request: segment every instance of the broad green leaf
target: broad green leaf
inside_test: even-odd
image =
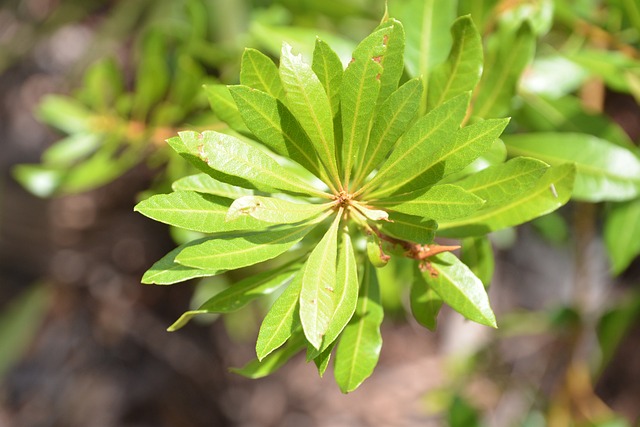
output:
[[[381,24],[378,28],[391,27],[391,32],[382,40],[386,47],[386,51],[380,63],[384,69],[380,77],[380,89],[377,104],[378,106],[386,100],[397,88],[404,71],[405,32],[401,22],[391,18]]]
[[[455,183],[458,186],[472,193],[486,201],[484,208],[500,205],[505,201],[524,192],[535,185],[540,177],[545,173],[549,166],[543,162],[535,159],[524,157],[518,157],[499,165],[491,166],[475,174],[473,174]]]
[[[343,69],[341,61],[339,57],[331,48],[328,44],[319,38],[316,38],[315,48],[313,54],[312,69],[322,84],[326,92],[330,102],[332,114],[334,117],[339,109],[339,92],[342,80],[343,73]]]
[[[301,55],[293,55],[288,44],[284,43],[280,63],[280,74],[286,94],[287,105],[309,137],[316,152],[327,170],[329,175],[336,184],[339,180],[333,129],[333,117],[329,99],[322,84],[309,65],[303,61]]]
[[[311,253],[305,267],[302,283],[302,289],[300,295],[300,318],[307,341],[317,349],[321,347],[323,339],[336,310],[335,292],[337,280],[336,266],[337,256],[337,237],[341,214],[336,216],[332,225]]]
[[[356,178],[356,185],[367,177],[385,158],[393,146],[407,129],[410,124],[414,119],[419,107],[420,94],[422,90],[422,85],[419,79],[413,79],[404,84],[389,96],[376,110],[368,142],[366,149],[361,151],[359,173]]]
[[[414,268],[413,279],[410,291],[410,305],[412,313],[418,323],[432,331],[435,331],[437,327],[437,318],[443,303],[442,299],[431,287],[424,277],[417,265]]]
[[[557,165],[565,163],[575,163],[577,172],[572,198],[578,200],[594,202],[609,200],[614,201],[627,200],[640,195],[640,159],[629,150],[593,136],[585,134],[559,133],[536,133],[532,134],[510,135],[504,138],[510,155],[535,157],[552,165]]]
[[[270,308],[261,325],[256,344],[256,352],[258,360],[262,360],[272,352],[278,348],[290,338],[295,329],[300,325],[297,316],[299,312],[299,299],[302,286],[302,280],[305,268],[304,266],[296,272],[292,282],[287,287]]]
[[[246,48],[243,53],[241,65],[240,78],[241,84],[261,91],[266,93],[277,99],[284,99],[284,90],[279,76],[278,69],[271,59],[259,51],[251,48]]]
[[[437,66],[445,60],[452,44],[451,35],[449,30],[456,17],[456,1],[445,2],[436,0],[411,0],[407,1],[390,3],[390,14],[403,22],[406,33],[405,63],[409,76],[416,77],[422,76],[424,88],[422,92],[421,107],[421,114],[426,113],[426,96],[428,92],[429,73]]]
[[[356,259],[350,236],[346,228],[341,231],[341,243],[338,249],[337,258],[337,275],[333,295],[335,306],[335,310],[325,334],[324,334],[320,348],[315,354],[317,355],[331,349],[337,338],[351,319],[356,308],[358,296],[358,291],[359,285]]]
[[[172,187],[173,191],[192,191],[219,196],[230,199],[235,199],[244,196],[253,195],[253,191],[251,190],[229,184],[219,181],[204,173],[192,175],[181,178],[173,182]]]
[[[449,146],[456,136],[456,132],[459,128],[460,124],[464,117],[469,100],[469,94],[463,94],[443,104],[415,122],[403,136],[375,176],[361,188],[364,189],[380,187],[372,192],[378,197],[392,193],[439,161],[431,162],[430,156],[433,155],[434,147],[439,147],[439,151],[449,151]]]
[[[483,52],[481,36],[469,16],[464,16],[457,19],[452,26],[451,31],[453,38],[453,45],[446,61],[433,70],[430,79],[427,97],[429,109],[435,108],[442,103],[462,93],[473,90],[478,82],[482,73],[483,65]]]
[[[238,107],[234,101],[228,87],[224,85],[215,84],[213,85],[204,85],[204,89],[208,97],[211,108],[217,117],[228,125],[233,129],[239,132],[246,132],[247,130]]]
[[[368,262],[366,265],[357,306],[355,314],[341,335],[335,355],[334,374],[338,386],[343,393],[348,393],[356,389],[366,378],[370,376],[377,364],[382,344],[382,338],[380,332],[380,326],[385,315],[380,301],[380,291],[375,267]]]
[[[605,221],[604,230],[604,238],[614,274],[617,275],[621,274],[640,253],[640,199],[636,199],[628,202],[612,204]]]
[[[279,100],[265,93],[242,86],[229,86],[230,91],[239,109],[243,119],[250,131],[268,147],[276,153],[289,158],[297,162],[308,170],[321,178],[327,176],[320,164],[316,153],[310,150],[311,142],[303,129],[284,104]]]
[[[296,177],[267,154],[235,137],[211,131],[201,133],[189,131],[179,132],[179,136],[191,152],[209,165],[214,170],[243,179],[253,184],[255,188],[265,191],[272,191],[276,189],[297,194],[306,194],[315,196],[326,197],[330,196]]]
[[[190,191],[177,191],[172,193],[154,195],[142,201],[135,206],[134,210],[152,219],[171,225],[195,231],[206,233],[215,233],[242,230],[251,230],[264,229],[271,224],[246,216],[234,222],[226,222],[226,216],[232,201],[218,196]]]
[[[144,273],[141,282],[145,284],[169,285],[196,278],[212,276],[219,274],[221,270],[203,269],[194,268],[181,265],[175,262],[175,257],[183,248],[182,246],[173,250],[158,261]]]
[[[565,95],[559,98],[552,98],[529,93],[519,94],[525,102],[518,111],[517,122],[529,130],[539,132],[572,132],[589,134],[614,143],[623,147],[635,150],[635,146],[623,129],[614,122],[607,116],[587,111],[579,98],[569,95]]]
[[[37,115],[38,119],[68,134],[83,133],[91,132],[91,121],[92,113],[82,104],[73,98],[56,95],[47,95],[39,104],[37,108]]]
[[[427,187],[454,173],[461,171],[489,150],[497,140],[508,123],[510,119],[488,119],[465,127],[456,132],[455,139],[444,146],[441,141],[435,141],[426,157],[428,160],[421,167],[428,167],[424,172],[400,189],[398,193],[410,191]]]
[[[432,243],[436,230],[438,226],[435,220],[415,216],[402,214],[397,212],[390,212],[390,222],[384,222],[380,224],[381,229],[384,233],[400,239],[406,240],[423,244]]]
[[[198,268],[230,270],[251,265],[274,258],[290,249],[315,227],[318,223],[313,223],[291,228],[287,228],[241,235],[233,235],[201,239],[188,244],[176,257],[177,262],[184,265]]]
[[[272,293],[289,281],[299,269],[300,265],[296,260],[278,268],[268,270],[253,276],[248,277],[234,284],[215,295],[201,305],[198,309],[185,312],[178,320],[168,328],[168,331],[175,331],[186,325],[190,319],[199,314],[228,313],[236,311],[244,307],[252,301],[258,298]]]
[[[229,208],[225,221],[234,221],[240,218],[249,216],[264,222],[280,224],[287,224],[304,222],[330,209],[336,203],[315,204],[291,202],[286,200],[269,197],[255,196],[244,196],[234,201]]]
[[[553,211],[566,203],[570,198],[575,176],[575,165],[566,164],[560,166],[550,167],[534,186],[529,189],[506,200],[501,204],[478,210],[471,216],[455,220],[439,222],[439,235],[450,237],[459,237],[480,236],[491,232],[521,224]]]
[[[386,198],[375,202],[375,205],[394,211],[431,219],[438,221],[442,219],[452,219],[467,216],[480,208],[484,204],[484,200],[465,190],[455,185],[447,184],[434,186],[426,190],[418,190],[398,196]]]
[[[354,50],[352,60],[347,67],[344,73],[340,90],[340,103],[342,130],[342,166],[344,173],[345,181],[348,185],[352,167],[357,157],[359,148],[364,145],[369,131],[380,88],[380,77],[383,71],[381,63],[386,51],[386,44],[383,39],[388,38],[393,27],[387,27],[376,31],[365,38]]]
[[[498,31],[494,36],[493,43],[489,43],[489,50],[487,54],[482,78],[478,86],[473,106],[473,115],[482,118],[491,118],[504,116],[510,110],[512,99],[515,94],[517,84],[524,69],[532,60],[535,50],[535,37],[529,24],[526,20],[515,34],[508,31]]]
[[[262,360],[255,359],[241,368],[232,368],[230,371],[248,378],[256,379],[265,377],[275,372],[289,360],[303,349],[305,345],[304,335],[300,332],[293,335],[286,346],[271,353]]]
[[[489,304],[489,300],[483,284],[471,271],[471,270],[454,255],[448,252],[443,252],[430,259],[430,265],[437,275],[427,271],[422,274],[429,285],[442,299],[448,305],[468,319],[487,326],[497,327],[495,316]]]
[[[483,236],[481,237],[471,237],[462,240],[461,261],[468,266],[475,276],[479,278],[487,289],[492,280],[495,266],[493,250],[489,237]]]

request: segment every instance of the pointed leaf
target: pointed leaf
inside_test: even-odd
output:
[[[299,313],[299,299],[302,286],[302,279],[305,267],[304,266],[296,272],[293,280],[273,304],[262,322],[259,332],[256,344],[256,352],[258,360],[262,360],[288,340],[294,331],[299,325],[297,314]]]
[[[230,270],[251,265],[274,258],[290,249],[315,227],[318,223],[312,223],[293,228],[289,228],[259,232],[238,236],[234,235],[200,239],[189,244],[176,256],[176,261],[181,264],[197,268]]]
[[[287,105],[309,137],[316,152],[335,183],[339,181],[339,177],[335,153],[335,146],[333,128],[333,118],[329,99],[322,84],[309,65],[303,62],[301,55],[292,55],[291,46],[284,43],[280,63],[280,74],[286,94]]]
[[[313,359],[317,367],[319,376],[322,378],[328,366],[331,356],[332,351],[336,344],[335,339],[325,350]]]
[[[254,230],[266,228],[269,224],[250,217],[244,217],[238,221],[229,222],[225,220],[231,201],[214,195],[204,194],[191,191],[178,191],[171,193],[154,195],[136,205],[134,210],[148,217],[167,224],[195,231],[206,233],[212,233],[242,230]]]
[[[473,215],[456,220],[439,222],[439,235],[453,237],[481,236],[490,232],[517,225],[554,211],[567,202],[571,195],[575,173],[575,166],[568,164],[549,168],[533,187],[522,193],[515,195],[501,204],[476,211]]]
[[[435,69],[430,77],[428,98],[428,108],[431,109],[460,94],[474,89],[480,78],[483,66],[483,54],[481,37],[469,16],[462,16],[455,21],[451,29],[453,40],[453,45],[446,61]]]
[[[450,306],[468,319],[478,323],[496,328],[497,326],[495,317],[491,309],[486,291],[481,281],[454,255],[448,252],[444,252],[432,258],[431,265],[437,274],[436,278],[429,272],[423,273],[424,278],[437,294]]]
[[[487,201],[483,207],[486,208],[499,205],[515,196],[521,194],[534,186],[549,167],[546,163],[535,159],[524,157],[518,157],[499,165],[489,167],[481,171],[455,183],[458,186],[466,190]]]
[[[636,199],[628,202],[612,204],[611,208],[606,218],[604,229],[604,238],[609,256],[611,260],[613,273],[617,275],[622,273],[640,253],[640,217],[640,199]]]
[[[321,347],[323,338],[336,309],[335,293],[336,283],[337,234],[341,215],[337,215],[328,231],[311,253],[307,262],[304,273],[300,298],[300,318],[306,338],[317,350]]]
[[[258,90],[266,93],[277,99],[284,99],[284,90],[279,76],[278,69],[271,59],[259,51],[251,48],[246,48],[243,53],[241,65],[240,78],[241,84]]]
[[[381,187],[373,192],[378,197],[392,193],[419,175],[431,166],[439,163],[440,159],[431,161],[431,157],[436,151],[442,156],[450,151],[449,147],[454,139],[465,114],[469,100],[469,94],[463,94],[443,104],[418,120],[403,136],[375,176],[362,188],[366,189],[376,187]]]
[[[256,359],[248,363],[243,368],[232,368],[230,371],[248,378],[256,379],[265,377],[275,372],[289,360],[303,349],[305,345],[304,335],[300,332],[293,336],[286,346],[273,352],[260,361]]]
[[[577,174],[572,197],[577,200],[595,202],[608,200],[617,201],[627,200],[636,197],[640,194],[640,159],[632,152],[627,149],[590,135],[566,133],[536,133],[532,134],[509,135],[505,140],[509,153],[514,156],[521,155],[534,157],[553,165],[557,165],[572,162],[576,164]]]
[[[484,204],[484,200],[465,190],[455,185],[447,184],[432,187],[425,191],[419,190],[398,196],[389,197],[374,203],[378,206],[403,213],[431,219],[438,221],[442,219],[452,219],[467,216],[480,208]]]
[[[366,378],[370,376],[377,364],[382,344],[380,329],[384,314],[380,301],[380,293],[375,267],[368,263],[366,265],[359,298],[355,314],[343,332],[338,345],[335,357],[334,374],[337,383],[343,393],[348,393],[356,389]]]
[[[271,223],[282,224],[303,222],[308,220],[331,208],[333,203],[319,204],[297,203],[275,198],[256,196],[244,196],[234,201],[229,208],[225,221],[234,221],[240,218],[249,216],[265,222]]]
[[[380,227],[383,233],[388,234],[394,237],[409,241],[424,244],[432,243],[438,225],[435,220],[400,213],[391,211],[390,216],[390,222],[381,223]]]
[[[171,332],[179,329],[186,325],[194,316],[201,314],[228,313],[239,310],[254,300],[258,298],[272,293],[289,281],[300,268],[300,264],[296,260],[278,268],[266,271],[256,275],[248,277],[236,283],[215,295],[201,305],[198,309],[185,312],[167,330]]]
[[[345,70],[340,89],[340,102],[342,122],[342,166],[346,182],[348,183],[352,167],[357,157],[359,148],[364,145],[370,127],[380,88],[380,78],[383,71],[381,63],[386,51],[386,45],[385,41],[393,27],[384,27],[367,36],[355,49],[351,61]]]
[[[427,187],[454,173],[461,171],[484,153],[488,151],[501,134],[510,119],[489,119],[465,127],[457,131],[454,140],[443,145],[439,140],[431,146],[427,157],[428,161],[421,167],[426,167],[423,173],[397,191],[401,193]]]
[[[412,313],[418,323],[432,331],[435,331],[437,327],[437,317],[443,304],[442,298],[433,290],[416,265],[414,270],[413,279],[410,292],[410,305]]]
[[[204,89],[208,97],[211,108],[218,118],[229,125],[233,129],[239,132],[247,132],[247,129],[241,116],[237,106],[232,97],[226,85],[205,85]]]
[[[378,28],[391,27],[391,31],[383,42],[386,47],[386,51],[380,62],[383,68],[380,80],[381,84],[378,99],[376,105],[383,103],[397,88],[404,71],[405,32],[401,22],[391,18],[381,24]]]
[[[200,133],[188,131],[179,133],[180,138],[191,152],[209,165],[214,170],[243,179],[253,184],[256,189],[270,191],[277,189],[298,194],[305,194],[323,197],[331,197],[298,178],[276,162],[273,158],[256,148],[232,136],[211,131]]]
[[[326,174],[322,168],[315,152],[310,149],[311,143],[305,132],[291,113],[283,103],[270,95],[244,86],[229,86],[230,91],[240,111],[241,116],[249,130],[268,147],[276,153],[283,156],[288,157],[297,162],[319,177],[324,178]]]
[[[204,173],[201,173],[181,178],[173,182],[172,189],[177,192],[180,191],[192,191],[214,195],[230,199],[235,199],[244,196],[252,195],[254,191],[229,184],[228,183],[219,181]]]
[[[341,61],[339,57],[331,48],[327,43],[317,37],[315,47],[313,54],[312,69],[322,84],[329,99],[333,117],[337,114],[339,107],[339,92],[342,80],[343,73],[343,69]]]
[[[376,111],[372,126],[368,143],[365,150],[361,151],[359,174],[356,178],[356,182],[360,182],[365,178],[382,162],[415,117],[418,110],[422,85],[419,79],[413,79],[404,84],[388,97]]]
[[[219,274],[221,270],[200,269],[184,266],[175,262],[175,257],[184,247],[178,247],[170,252],[158,261],[150,268],[144,274],[141,280],[142,283],[146,284],[169,285],[196,278],[212,276]]]

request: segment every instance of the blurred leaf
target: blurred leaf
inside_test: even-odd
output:
[[[123,76],[117,64],[113,59],[109,58],[95,63],[86,71],[84,78],[84,88],[78,96],[88,105],[93,109],[100,112],[106,112],[113,109],[116,99],[124,92],[124,85]]]
[[[416,264],[414,270],[413,279],[410,292],[410,303],[411,311],[418,323],[432,331],[435,331],[437,327],[437,318],[443,303],[442,298],[433,290],[420,271]]]
[[[634,79],[640,78],[640,60],[631,58],[620,51],[608,51],[591,49],[582,49],[568,55],[567,58],[581,66],[591,74],[603,79],[608,87],[616,91],[628,93],[634,93]]]
[[[640,159],[627,149],[590,135],[573,133],[535,133],[531,134],[508,135],[504,137],[510,155],[535,157],[552,165],[559,165],[565,163],[575,163],[577,172],[573,193],[573,199],[594,202],[608,200],[617,201],[626,200],[640,195]]]
[[[166,40],[164,34],[158,30],[154,30],[147,32],[142,41],[139,61],[136,74],[136,86],[133,110],[134,117],[140,120],[144,120],[153,106],[165,97],[170,83],[170,74],[166,60]]]
[[[539,58],[535,58],[521,78],[519,86],[522,91],[527,95],[553,100],[553,102],[562,102],[564,96],[568,96],[573,92],[579,89],[584,82],[587,76],[587,72],[580,66],[560,55],[552,55]]]
[[[472,237],[463,239],[461,243],[462,247],[460,260],[467,265],[474,275],[479,278],[487,289],[492,280],[495,267],[494,255],[491,242],[487,236],[481,237]]]
[[[343,332],[338,345],[335,357],[334,368],[335,379],[343,393],[348,393],[356,389],[366,378],[370,376],[377,364],[382,344],[382,338],[380,334],[380,326],[383,320],[384,312],[380,302],[379,286],[376,274],[376,268],[369,263],[366,264],[357,307],[353,317]]]
[[[632,293],[625,296],[620,302],[610,309],[601,317],[597,326],[597,331],[601,354],[600,367],[600,371],[604,370],[610,363],[614,356],[620,343],[625,336],[629,329],[640,317],[640,296],[636,293]]]
[[[437,274],[427,271],[422,274],[429,285],[442,299],[445,303],[468,319],[487,326],[497,328],[495,316],[490,306],[487,294],[483,284],[473,273],[469,268],[454,255],[448,252],[444,252],[430,258],[432,268]]]
[[[232,368],[230,371],[248,378],[255,379],[262,378],[275,372],[290,359],[303,349],[306,343],[304,336],[301,332],[293,335],[285,347],[274,351],[260,361],[256,359],[248,363],[243,368]]]
[[[38,106],[36,114],[39,119],[47,124],[56,128],[68,134],[87,133],[92,133],[91,123],[92,113],[84,105],[72,98],[55,95],[46,95]]]
[[[636,199],[627,202],[611,204],[610,209],[607,214],[604,226],[604,238],[607,249],[612,265],[613,275],[620,275],[640,253],[640,199]]]
[[[447,415],[448,427],[479,427],[483,426],[479,411],[468,402],[468,401],[458,394],[456,394],[451,403]]]

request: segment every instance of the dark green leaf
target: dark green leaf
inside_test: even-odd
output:
[[[415,216],[402,214],[397,212],[390,212],[389,218],[391,222],[384,222],[380,224],[381,230],[386,234],[402,239],[423,244],[431,243],[435,235],[436,230],[438,226],[435,220]]]
[[[628,202],[612,204],[605,221],[604,232],[604,237],[608,253],[611,260],[613,273],[617,275],[623,272],[629,265],[640,253],[640,199],[635,199]]]
[[[305,345],[304,335],[301,332],[294,335],[287,344],[286,346],[271,353],[260,361],[256,359],[248,363],[243,368],[232,368],[230,371],[248,378],[255,379],[262,378],[275,372],[289,360],[303,349]]]
[[[437,327],[437,318],[443,303],[442,299],[430,286],[423,276],[416,264],[414,270],[413,279],[410,292],[410,304],[412,313],[418,323],[432,331],[435,331]]]
[[[461,261],[468,266],[475,276],[479,278],[487,288],[490,284],[493,276],[495,264],[491,242],[487,236],[481,237],[474,237],[463,239],[461,243],[462,247],[461,257]]]

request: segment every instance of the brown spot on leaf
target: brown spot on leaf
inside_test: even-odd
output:
[[[379,72],[376,76],[376,80],[378,80],[379,81],[381,77],[381,75]]]
[[[204,149],[204,145],[199,145],[198,148],[198,153],[201,159],[207,163],[209,162],[205,152]]]
[[[387,46],[389,37],[388,35],[384,35],[383,38],[383,45],[386,46]]]
[[[351,63],[355,62],[355,58],[353,56],[350,61],[350,63]]]
[[[197,137],[199,139],[204,139],[204,135],[201,133],[199,133]]]
[[[372,60],[377,63],[381,63],[383,58],[382,56],[374,56],[376,57],[372,57]]]

